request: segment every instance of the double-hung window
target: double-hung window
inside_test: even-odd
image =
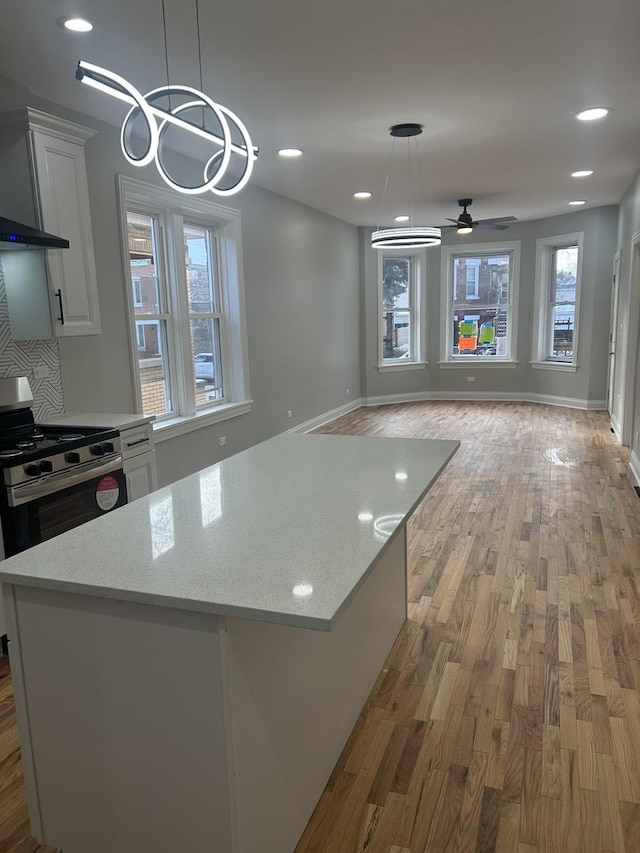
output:
[[[378,257],[379,271],[379,365],[381,369],[397,367],[422,365],[425,360],[424,325],[424,289],[422,282],[425,266],[425,251],[414,253],[401,250],[390,250],[384,253],[380,252]]]
[[[575,369],[577,365],[577,341],[583,234],[578,233],[539,239],[537,243],[534,346],[532,363],[534,367],[547,367],[551,369]]]
[[[249,411],[245,324],[243,308],[241,248],[239,213],[210,202],[181,197],[169,191],[120,177],[120,189],[132,347],[133,372],[138,411],[146,415],[155,415],[158,426],[169,428],[171,434]]]
[[[516,357],[517,306],[519,272],[520,242],[505,242],[500,244],[482,244],[442,247],[441,336],[441,364],[448,365],[472,362],[483,365],[514,364]]]

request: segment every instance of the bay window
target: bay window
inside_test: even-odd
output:
[[[520,242],[504,242],[499,244],[479,244],[459,246],[443,246],[442,251],[441,339],[441,365],[448,366],[472,362],[481,366],[515,364],[516,352],[517,310],[520,252]]]
[[[389,250],[379,254],[379,369],[419,366],[425,363],[424,320],[424,299],[425,251],[411,252],[404,250]]]
[[[535,307],[532,366],[553,369],[576,370],[577,364],[578,312],[582,262],[583,233],[570,234],[537,240]]]

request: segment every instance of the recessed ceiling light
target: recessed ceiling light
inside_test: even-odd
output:
[[[303,152],[301,149],[295,148],[283,148],[278,151],[278,153],[281,157],[293,159],[302,156]]]
[[[586,200],[573,200],[569,202],[570,207],[571,206],[581,206],[587,204]]]
[[[404,222],[409,221],[410,217],[407,215],[398,215],[393,219],[397,222]]]
[[[571,177],[578,178],[586,177],[590,176],[594,174],[594,170],[579,170],[571,173]]]
[[[609,115],[610,109],[602,107],[596,107],[594,108],[589,108],[581,111],[576,114],[576,118],[581,121],[591,121],[601,119]]]
[[[68,16],[60,18],[57,21],[58,25],[70,31],[78,33],[86,33],[92,31],[95,23],[88,19],[79,17]]]
[[[353,194],[353,198],[360,199],[368,199],[372,197],[372,193],[368,191],[358,191]]]

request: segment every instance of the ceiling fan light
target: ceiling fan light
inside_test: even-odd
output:
[[[396,228],[377,230],[372,233],[371,240],[371,245],[374,249],[397,248],[421,248],[441,245],[441,229],[437,227],[425,226],[413,226],[415,227]]]
[[[470,226],[463,226],[457,228],[457,234],[460,235],[467,235],[473,232],[473,228]]]

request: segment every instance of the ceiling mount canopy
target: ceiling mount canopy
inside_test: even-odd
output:
[[[441,245],[441,228],[429,226],[417,226],[413,224],[413,210],[412,205],[409,218],[411,225],[404,227],[382,229],[378,227],[371,235],[371,245],[373,249],[396,248],[415,249]],[[423,133],[423,125],[413,122],[393,125],[388,131],[393,139],[388,171],[386,177],[382,199],[382,206],[383,210],[389,179],[389,173],[396,139],[407,139],[407,153],[409,180],[411,185],[411,171],[412,161],[410,140]],[[414,142],[416,156],[419,168],[423,194],[424,197],[424,186],[422,169],[417,144]]]

